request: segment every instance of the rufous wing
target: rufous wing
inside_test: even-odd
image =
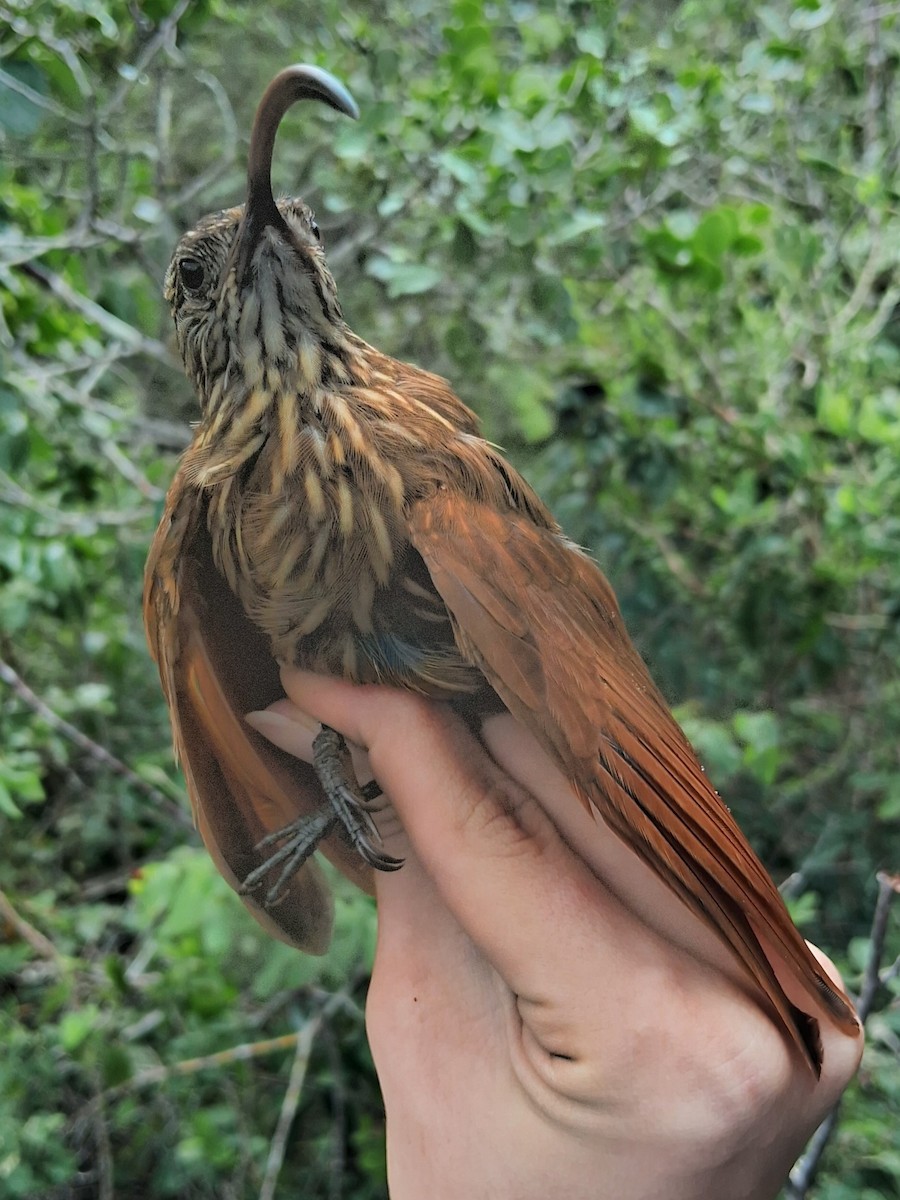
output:
[[[165,514],[151,548],[145,576],[144,617],[151,652],[156,659],[170,712],[176,754],[183,768],[197,829],[223,877],[234,889],[268,854],[254,848],[264,836],[319,808],[324,800],[312,768],[273,747],[245,723],[242,716],[284,696],[267,639],[249,620],[213,564],[203,510],[195,494],[177,498],[177,478]],[[324,953],[330,941],[333,916],[332,894],[319,865],[312,859],[293,875],[277,904],[265,907],[248,894],[241,897],[259,923],[278,938],[307,952]],[[319,847],[357,886],[372,891],[370,871],[347,842],[331,836]]]
[[[832,987],[790,919],[776,888],[707,778],[626,633],[612,590],[597,566],[553,529],[538,528],[524,513],[501,511],[460,494],[442,490],[412,506],[409,533],[450,613],[460,653],[479,666],[510,712],[534,733],[574,785],[575,790],[690,908],[713,927],[740,963],[756,993],[816,1072],[821,1068],[821,1048],[816,1017],[826,1015],[851,1034],[858,1026],[848,1002]],[[789,1002],[761,945],[762,939],[810,996],[808,1016]]]

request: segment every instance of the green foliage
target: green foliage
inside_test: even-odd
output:
[[[383,1127],[376,1082],[356,1012],[372,950],[370,905],[342,891],[335,948],[325,960],[306,960],[261,935],[197,848],[179,804],[165,713],[138,621],[142,561],[194,403],[170,350],[159,286],[173,241],[199,214],[241,199],[247,131],[262,86],[286,61],[316,60],[347,80],[363,111],[356,125],[302,110],[287,117],[276,152],[275,183],[315,205],[349,321],[370,342],[447,375],[612,577],[630,626],[722,793],[787,893],[804,931],[835,954],[856,986],[865,967],[874,871],[900,860],[900,454],[896,77],[900,26],[892,8],[778,0],[756,8],[729,0],[643,5],[538,1],[323,5],[28,0],[0,5],[0,655],[33,693],[8,676],[0,705],[0,821],[6,837],[0,885],[29,927],[4,926],[0,952],[0,1192],[30,1199],[101,1194],[113,1178],[121,1195],[255,1197],[288,1074],[284,1049],[183,1073],[177,1065],[301,1029],[333,989],[351,998],[324,1021],[280,1183],[285,1195],[376,1197],[384,1195]],[[868,1054],[815,1194],[822,1200],[900,1195],[897,980],[872,1016]]]

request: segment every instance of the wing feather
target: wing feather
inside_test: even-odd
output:
[[[251,624],[212,562],[204,512],[192,494],[179,503],[176,495],[151,547],[145,578],[144,616],[150,650],[156,660],[170,712],[176,754],[182,765],[197,827],[222,876],[235,888],[264,858],[254,847],[265,835],[318,808],[323,799],[312,768],[277,750],[244,722],[243,713],[263,707],[284,695],[267,638]],[[265,908],[250,896],[241,896],[251,913],[271,934],[310,953],[324,953],[330,941],[333,911],[330,889],[319,865],[311,859],[293,876],[278,904]],[[347,842],[332,836],[320,848],[354,882],[371,892],[371,874]]]
[[[687,905],[712,924],[774,1016],[816,1071],[820,1068],[821,1050],[816,1021],[791,1005],[759,940],[771,947],[810,997],[811,1013],[828,1016],[850,1033],[858,1027],[848,1002],[833,988],[789,918],[779,894],[705,774],[626,633],[612,589],[595,564],[552,528],[541,528],[520,512],[503,511],[443,490],[410,508],[410,535],[450,613],[460,653],[481,669],[511,713],[531,729],[570,779],[583,803],[594,806],[609,825]]]

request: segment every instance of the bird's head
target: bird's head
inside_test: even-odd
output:
[[[312,66],[298,65],[283,70],[268,87],[258,107],[250,140],[246,204],[206,217],[180,239],[165,277],[165,296],[171,306],[179,346],[186,369],[206,414],[236,391],[246,396],[260,389],[273,390],[276,380],[291,375],[298,390],[317,371],[324,352],[344,325],[334,283],[327,268],[319,230],[310,209],[299,199],[275,201],[271,184],[271,162],[277,129],[288,107],[302,99],[317,99],[355,119],[359,109],[346,89],[328,73]]]

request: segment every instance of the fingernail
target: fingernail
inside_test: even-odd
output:
[[[308,740],[308,735],[300,725],[279,713],[265,710],[251,712],[245,715],[245,721],[269,742],[281,749],[293,754],[300,754],[304,745]]]
[[[287,732],[290,723],[285,719],[277,714],[270,713],[264,710],[250,712],[244,715],[245,722],[269,740],[277,740],[278,731]]]
[[[264,736],[269,736],[269,731],[274,734],[281,730],[282,735],[300,727],[310,732],[317,733],[321,730],[321,724],[288,701],[278,701],[267,709],[253,711],[245,714],[244,720]]]

